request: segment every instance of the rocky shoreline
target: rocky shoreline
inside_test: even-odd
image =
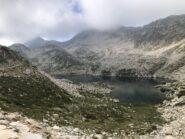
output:
[[[166,99],[161,106],[159,106],[158,110],[162,115],[162,116],[166,121],[166,123],[161,127],[151,133],[151,134],[143,136],[142,139],[149,139],[147,138],[156,139],[184,139],[185,137],[185,84],[182,82],[176,82],[172,83],[167,83],[164,85],[158,86],[161,90],[166,95]]]

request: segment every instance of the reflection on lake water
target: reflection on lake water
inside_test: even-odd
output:
[[[113,88],[111,96],[118,99],[122,102],[129,103],[140,103],[155,104],[160,103],[163,101],[164,97],[162,93],[156,88],[154,86],[158,84],[159,84],[159,82],[155,80],[150,80],[146,79],[138,80],[130,79],[120,80],[113,77],[111,78],[103,78],[99,76],[81,75],[57,75],[56,78],[63,79],[68,79],[74,82],[88,83],[99,82],[100,82],[111,85]]]

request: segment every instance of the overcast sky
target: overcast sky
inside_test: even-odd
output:
[[[38,36],[44,37],[46,39],[54,39],[63,41],[68,39],[77,33],[84,30],[88,29],[92,29],[105,30],[117,28],[121,26],[138,26],[146,24],[156,19],[165,17],[171,15],[185,14],[185,0],[0,0],[0,44],[7,45],[17,42],[24,42]]]

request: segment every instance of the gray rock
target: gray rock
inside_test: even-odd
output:
[[[20,137],[20,139],[43,139],[42,136],[43,135],[32,133],[28,133],[30,132],[26,133],[23,133]]]

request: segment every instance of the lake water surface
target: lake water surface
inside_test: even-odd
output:
[[[113,87],[112,94],[111,92],[112,97],[119,99],[120,101],[125,103],[146,104],[156,104],[160,103],[164,100],[164,96],[156,87],[155,89],[155,85],[159,84],[159,82],[155,80],[151,80],[147,79],[138,80],[130,79],[120,80],[114,77],[108,78],[103,78],[99,76],[81,75],[57,75],[56,78],[61,79],[68,79],[74,82],[88,83],[99,82],[107,84],[112,86]]]

